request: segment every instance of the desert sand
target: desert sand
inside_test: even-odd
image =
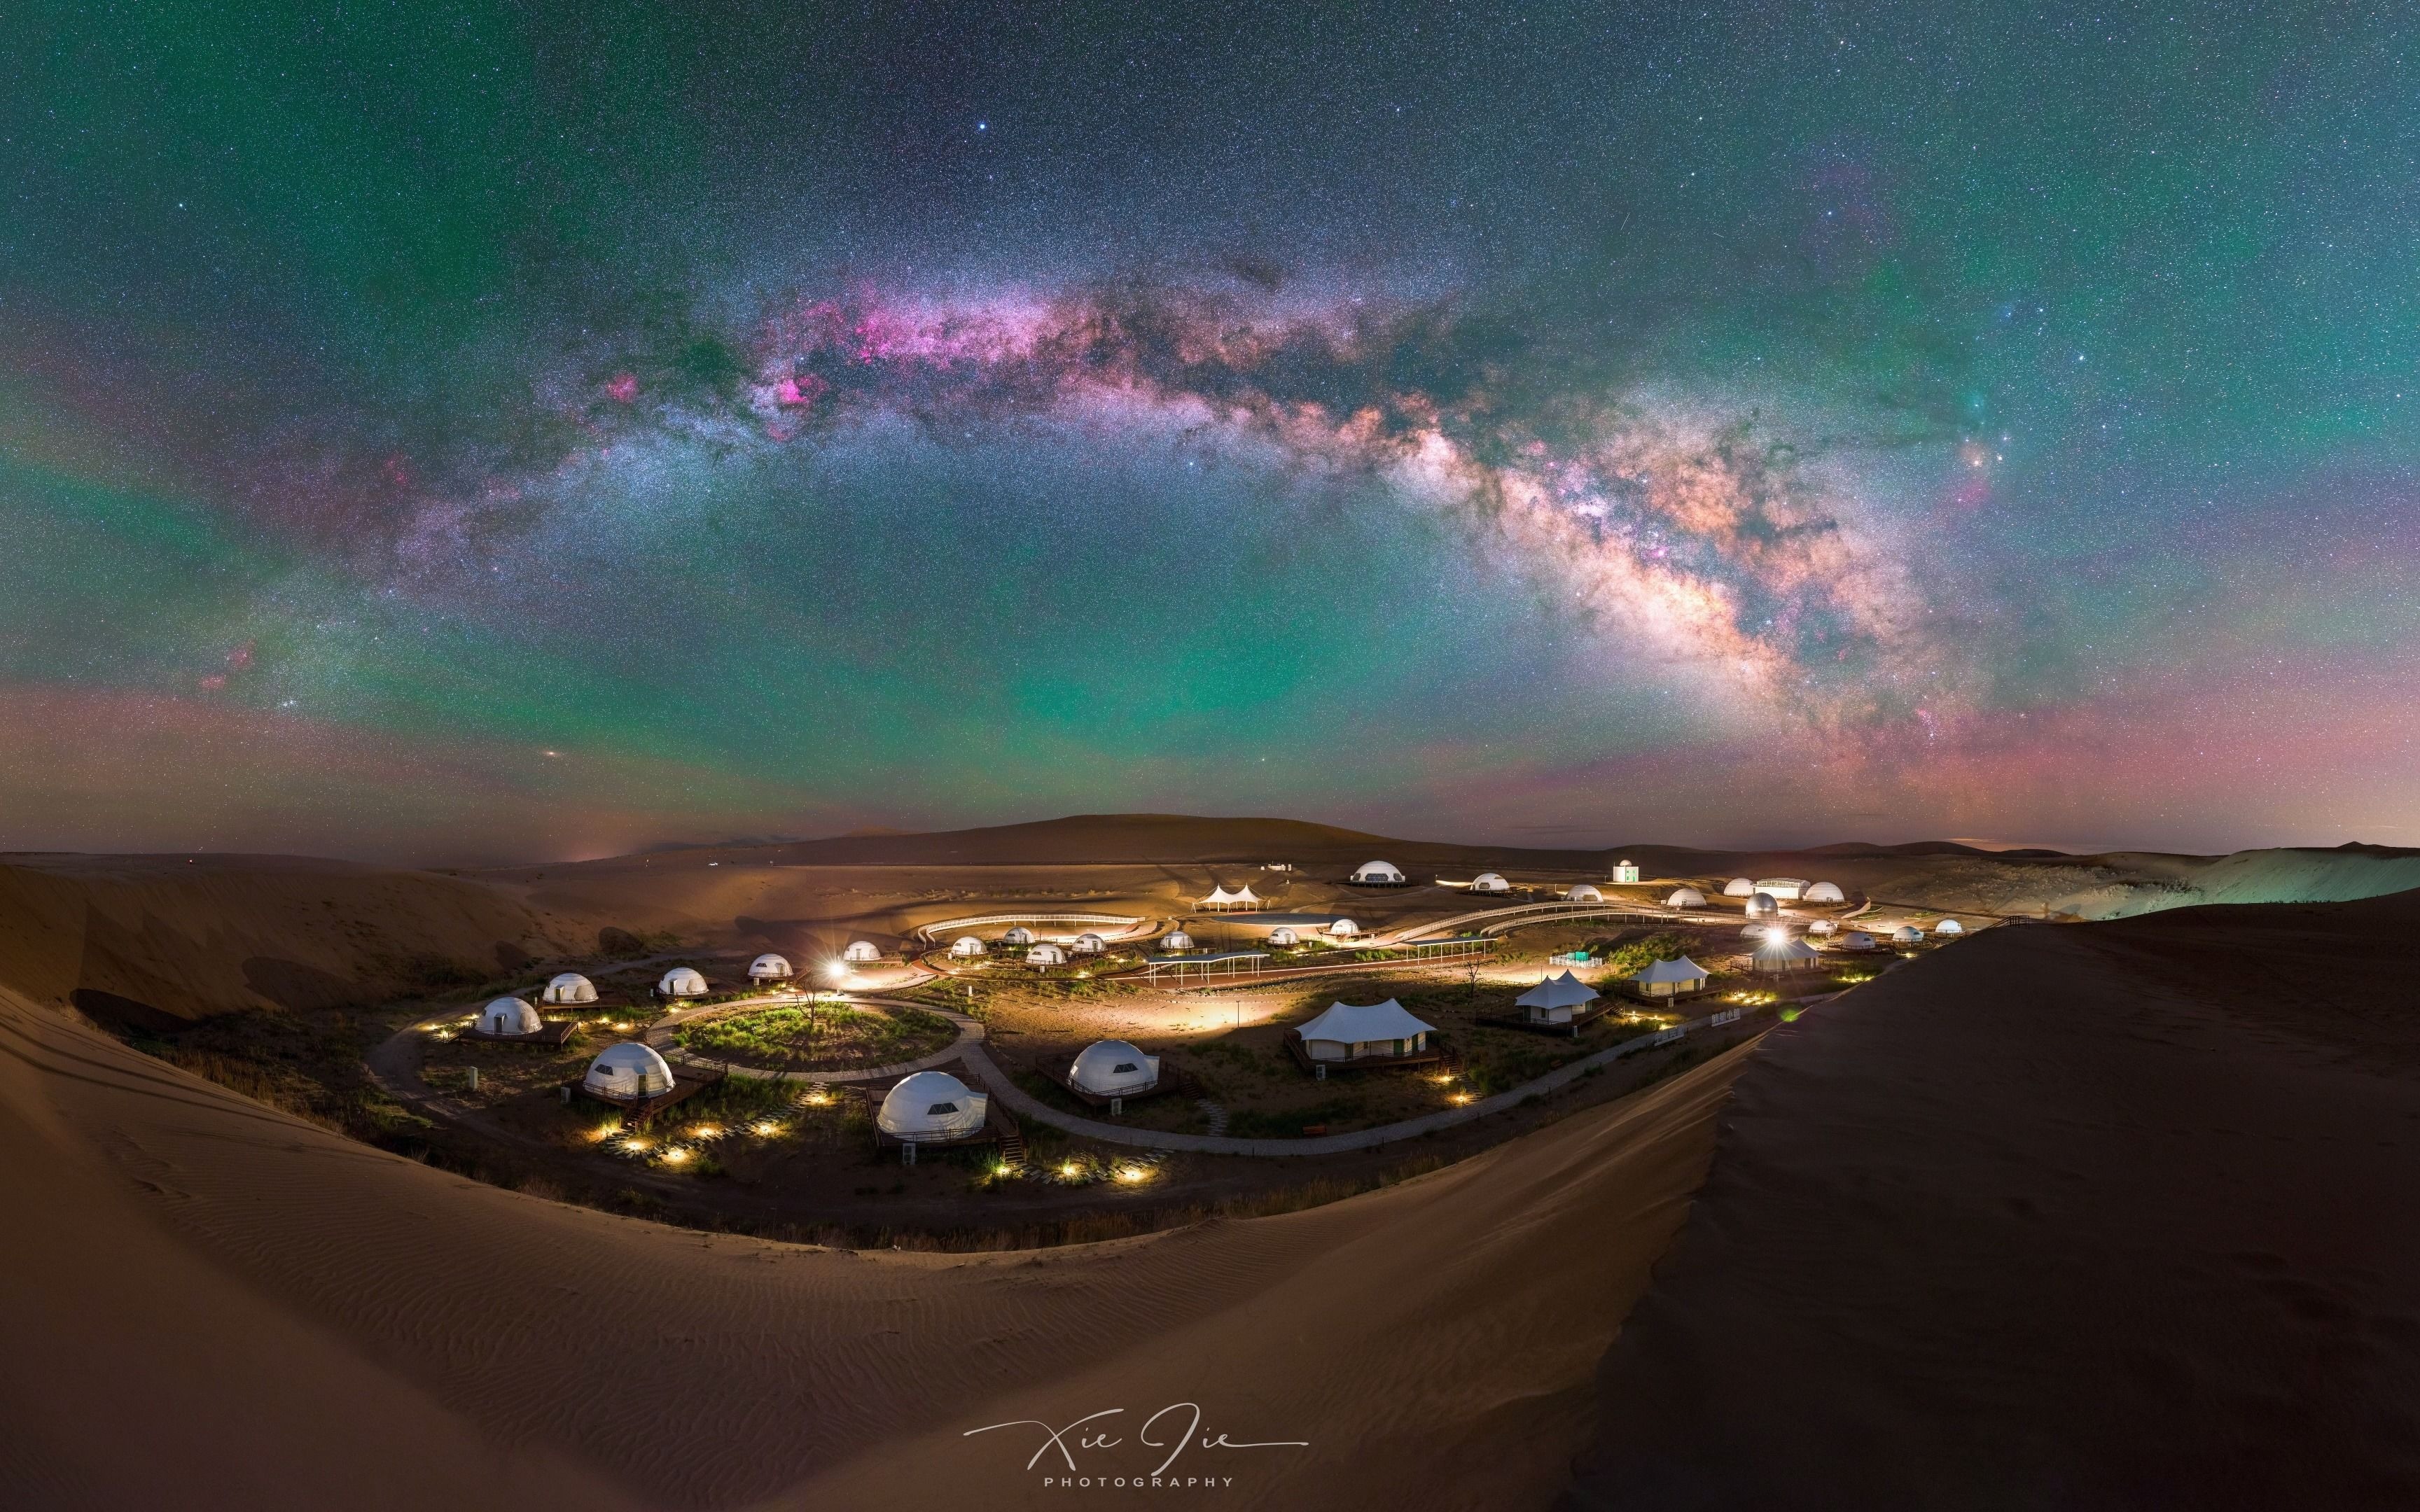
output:
[[[1736,1088],[1709,1180],[1680,1242],[1606,1362],[1602,1423],[1567,1505],[1591,1507],[2408,1507],[2420,1504],[2420,1085],[2419,893],[2348,904],[2201,908],[2101,926],[1997,929],[1856,992],[1820,1017],[1769,1034]]]

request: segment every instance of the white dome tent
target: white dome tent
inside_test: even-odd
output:
[[[1009,947],[1030,947],[1035,943],[1036,937],[1031,930],[1022,926],[1016,926],[1007,931],[1001,939],[1001,945]]]
[[[1436,1030],[1405,1011],[1397,1000],[1390,998],[1373,1005],[1350,1005],[1339,1002],[1293,1032],[1312,1062],[1327,1063],[1379,1059],[1393,1060],[1427,1054],[1427,1037]]]
[[[681,966],[667,971],[659,980],[655,990],[659,996],[668,998],[705,996],[710,989],[703,975],[692,967]]]
[[[1071,949],[1078,955],[1095,955],[1103,953],[1106,949],[1106,942],[1103,936],[1095,933],[1086,933],[1078,935],[1072,943]]]
[[[879,1105],[875,1122],[881,1132],[905,1144],[939,1144],[961,1140],[979,1134],[985,1125],[988,1096],[972,1091],[955,1076],[940,1071],[924,1071],[909,1075],[889,1090]]]
[[[1163,950],[1173,952],[1190,951],[1195,949],[1195,941],[1190,934],[1181,929],[1175,930],[1161,937],[1159,944]]]
[[[1076,1057],[1068,1074],[1070,1088],[1101,1099],[1136,1097],[1156,1089],[1159,1080],[1160,1057],[1145,1054],[1125,1041],[1103,1040],[1090,1044]]]
[[[1709,980],[1708,972],[1685,955],[1674,960],[1653,962],[1632,975],[1629,980],[1644,997],[1673,997],[1704,990]]]
[[[850,942],[843,950],[843,961],[852,964],[866,964],[878,963],[881,959],[881,951],[873,942],[860,939]]]
[[[1404,884],[1407,880],[1404,872],[1390,862],[1374,859],[1364,863],[1353,872],[1351,879],[1353,883],[1362,885],[1390,886]]]
[[[1931,933],[1936,936],[1947,937],[1954,937],[1964,933],[1964,927],[1955,918],[1945,918],[1935,925]]]
[[[949,952],[953,957],[960,959],[970,959],[982,957],[987,953],[987,948],[979,937],[971,935],[958,937],[951,946]]]
[[[1288,926],[1279,926],[1271,931],[1267,938],[1267,943],[1274,948],[1284,949],[1295,948],[1298,943],[1298,935],[1295,930]]]
[[[1601,889],[1590,884],[1578,884],[1567,888],[1562,901],[1569,903],[1601,903],[1606,900]]]
[[[597,1001],[597,990],[589,979],[580,973],[562,973],[550,980],[543,991],[540,1000],[551,1006],[565,1006],[592,1004]]]
[[[1480,874],[1471,884],[1471,891],[1490,893],[1502,893],[1510,890],[1510,884],[1500,873],[1488,872]]]
[[[1877,942],[1873,935],[1866,932],[1854,931],[1844,935],[1838,943],[1838,949],[1851,951],[1870,951],[1876,948]]]
[[[1327,927],[1326,932],[1332,938],[1345,939],[1357,937],[1361,932],[1357,922],[1349,918],[1341,918],[1333,920]]]
[[[1060,945],[1050,942],[1035,944],[1026,954],[1027,963],[1037,966],[1064,965],[1068,959],[1066,950]]]
[[[1684,887],[1676,889],[1668,897],[1666,906],[1676,909],[1703,907],[1706,903],[1706,898],[1700,890],[1692,887]]]
[[[765,953],[758,956],[751,964],[748,974],[752,981],[766,982],[786,981],[793,974],[791,964],[785,957],[775,953]]]
[[[1845,902],[1845,896],[1838,885],[1828,881],[1818,881],[1811,884],[1805,891],[1803,900],[1808,903],[1840,903]]]
[[[1743,937],[1761,939],[1770,938],[1777,932],[1786,934],[1786,926],[1780,926],[1766,920],[1752,920],[1743,926],[1740,932]]]
[[[1809,923],[1807,927],[1809,933],[1819,935],[1829,935],[1838,932],[1838,924],[1834,920],[1826,918],[1819,918]]]
[[[1770,918],[1777,917],[1779,912],[1778,903],[1772,894],[1758,890],[1751,895],[1745,906],[1746,915],[1751,918]]]
[[[1722,890],[1726,897],[1749,897],[1756,889],[1752,881],[1745,877],[1734,877],[1726,883]]]
[[[1920,944],[1924,936],[1921,930],[1911,924],[1901,926],[1893,931],[1891,938],[1893,944],[1902,946]]]
[[[593,1059],[582,1081],[584,1091],[611,1102],[631,1103],[673,1090],[675,1077],[669,1066],[658,1052],[641,1041],[623,1041],[609,1046]]]
[[[1572,1025],[1600,995],[1565,969],[1559,976],[1544,979],[1536,986],[1515,999],[1515,1006],[1523,1010],[1528,1022],[1533,1024]]]
[[[519,997],[507,996],[492,1000],[482,1009],[477,1023],[479,1032],[491,1035],[527,1035],[538,1033],[543,1027],[543,1021],[535,1009]]]

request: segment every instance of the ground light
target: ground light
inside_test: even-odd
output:
[[[1139,1166],[1127,1165],[1120,1168],[1117,1173],[1118,1180],[1124,1182],[1132,1183],[1142,1181],[1147,1173]]]
[[[661,1158],[668,1164],[676,1165],[686,1163],[690,1157],[691,1152],[685,1148],[675,1147],[664,1149]]]
[[[1063,1178],[1072,1180],[1078,1174],[1079,1168],[1075,1162],[1065,1162],[1060,1167],[1060,1174]]]
[[[769,1120],[760,1120],[752,1126],[752,1132],[762,1137],[771,1137],[782,1133],[782,1124]]]

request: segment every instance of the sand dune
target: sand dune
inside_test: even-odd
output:
[[[1571,1504],[1610,1507],[2412,1507],[2420,1497],[2420,1032],[2408,943],[2420,926],[2420,894],[2337,905],[2197,909],[2096,927],[1999,929],[1885,978],[1811,1022],[1770,1034],[1738,1088],[1710,1180],[1682,1238],[1606,1363],[1604,1417]]]
[[[1699,1181],[1737,1055],[1429,1177],[1323,1208],[1096,1246],[999,1256],[845,1254],[679,1231],[485,1187],[352,1144],[198,1082],[11,994],[0,995],[0,1181],[20,1222],[0,1228],[19,1365],[0,1374],[0,1417],[16,1506],[858,1506],[976,1493],[989,1505],[1064,1504],[1021,1467],[1039,1443],[1027,1431],[962,1437],[985,1424],[1125,1409],[1125,1426],[1171,1402],[1201,1402],[1211,1434],[1310,1442],[1309,1449],[1190,1450],[1178,1473],[1233,1475],[1224,1504],[1278,1507],[1540,1505],[1586,1432],[1591,1371]],[[1126,1440],[1080,1458],[1094,1473],[1146,1471],[1159,1457]]]

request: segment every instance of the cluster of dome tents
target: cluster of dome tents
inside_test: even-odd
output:
[[[1021,926],[1010,929],[999,941],[1001,948],[1025,949],[1025,961],[1038,965],[1065,964],[1071,957],[1098,955],[1107,951],[1107,941],[1100,933],[1088,932],[1063,943],[1038,939],[1032,931]],[[953,959],[966,960],[980,959],[990,953],[991,947],[978,935],[969,934],[957,937],[947,949]]]

